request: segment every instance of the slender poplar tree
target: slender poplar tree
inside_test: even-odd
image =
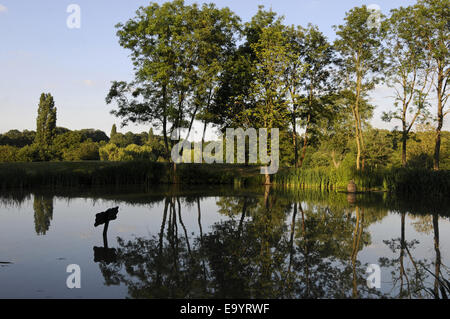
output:
[[[38,110],[37,123],[37,127],[35,139],[35,143],[42,149],[48,148],[52,143],[56,135],[56,117],[57,109],[56,109],[53,97],[50,93],[42,93],[40,99]]]

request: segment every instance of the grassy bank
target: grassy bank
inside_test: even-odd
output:
[[[175,179],[171,164],[165,163],[143,162],[46,162],[44,163],[0,163],[0,189],[25,189],[43,186],[50,187],[78,187],[140,185],[171,184],[175,180],[180,184],[193,185],[261,185],[264,179],[257,166],[252,166],[217,164],[212,165],[192,164],[183,164],[177,165]],[[304,189],[308,188],[326,190],[345,190],[349,181],[353,180],[356,184],[359,191],[369,191],[380,190],[406,194],[431,194],[441,196],[448,196],[450,188],[450,171],[446,170],[437,172],[428,170],[397,169],[385,170],[366,170],[362,172],[340,169],[301,169],[283,168],[272,178],[275,186],[293,189]]]
[[[145,162],[109,162],[88,161],[84,162],[47,162],[25,163],[0,163],[0,189],[24,189],[41,186],[52,187],[106,186],[139,185],[172,184],[174,180],[172,165],[167,163]],[[176,166],[176,183],[192,185],[199,184],[211,184],[215,185],[240,183],[259,178],[259,169],[255,167],[248,167],[237,165],[215,165],[181,164]]]

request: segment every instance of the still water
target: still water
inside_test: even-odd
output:
[[[0,298],[374,298],[434,298],[442,295],[439,283],[450,279],[450,225],[448,204],[441,201],[420,202],[395,199],[386,194],[370,194],[351,196],[341,193],[300,192],[292,193],[271,189],[188,188],[156,190],[126,189],[63,190],[0,194]],[[110,221],[106,231],[103,224],[94,228],[95,215],[113,207],[119,207],[117,219]],[[81,288],[69,289],[66,283],[68,276],[67,265],[79,264]],[[366,279],[377,271],[366,273],[369,264],[380,268],[380,288],[368,287]]]

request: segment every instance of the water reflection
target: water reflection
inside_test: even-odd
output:
[[[108,226],[117,214],[104,220],[98,216],[96,225],[103,224],[103,247],[93,246],[94,258],[106,286],[125,286],[130,298],[390,298],[444,298],[448,296],[449,268],[444,264],[449,252],[442,253],[439,224],[449,216],[448,205],[422,202],[414,204],[411,200],[403,201],[384,194],[363,195],[332,193],[300,192],[290,193],[268,187],[258,190],[227,190],[216,195],[207,190],[183,191],[172,189],[149,192],[113,191],[68,194],[55,192],[34,194],[34,218],[36,234],[45,235],[51,232],[55,197],[103,199],[124,205],[145,205],[149,207],[160,205],[158,230],[146,236],[129,237],[119,236],[114,248],[108,246]],[[368,289],[366,268],[372,262],[378,263],[386,275],[382,281],[389,289]],[[432,252],[434,258],[426,259],[417,234],[432,237],[434,246],[427,247],[427,253]],[[27,200],[28,195],[2,196],[1,204],[6,205]],[[386,237],[383,232],[373,230],[383,223],[383,228],[395,227],[395,236]],[[218,214],[221,218],[205,226],[204,216]],[[376,246],[383,253],[371,254],[377,258],[368,262],[367,253]],[[385,224],[391,216],[398,216],[399,225]],[[205,199],[215,197],[215,207],[204,205]],[[114,224],[126,223],[130,215],[124,214]],[[384,253],[387,248],[392,253]]]
[[[393,297],[400,298],[434,298],[438,299],[442,298],[447,299],[450,286],[445,278],[448,274],[448,267],[446,276],[441,269],[442,264],[439,243],[439,215],[436,213],[426,216],[420,216],[414,226],[418,231],[428,233],[432,231],[434,235],[433,239],[434,243],[435,258],[434,262],[426,259],[415,257],[414,251],[420,242],[413,238],[409,240],[406,237],[406,212],[400,212],[401,216],[400,234],[400,238],[393,239],[384,241],[394,254],[398,254],[398,257],[389,259],[390,258],[380,257],[380,264],[384,267],[388,267],[396,269],[392,273],[392,287],[397,289],[398,293]],[[434,283],[433,288],[430,288],[427,282],[430,274]],[[431,230],[428,224],[430,217],[432,220]],[[434,273],[432,271],[434,265]],[[406,265],[409,261],[409,266]]]
[[[358,252],[370,243],[370,234],[365,230],[369,224],[383,218],[386,213],[351,205],[346,209],[336,210],[328,205],[315,205],[292,202],[289,198],[276,195],[266,189],[263,197],[225,197],[218,200],[219,213],[231,218],[214,224],[210,232],[204,233],[202,229],[200,198],[194,199],[198,209],[199,236],[189,236],[183,223],[181,198],[173,196],[166,197],[159,236],[125,241],[120,238],[116,262],[110,265],[104,263],[100,266],[107,284],[126,284],[131,298],[337,298],[380,297],[379,292],[367,288],[365,273],[367,265],[358,262]]]
[[[33,206],[34,210],[34,216],[35,230],[37,235],[45,235],[49,229],[51,221],[53,218],[53,196],[43,195],[34,195],[34,202]]]

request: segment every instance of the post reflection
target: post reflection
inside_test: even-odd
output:
[[[310,192],[285,193],[268,186],[255,192],[243,191],[213,197],[200,192],[182,193],[177,189],[170,189],[150,196],[146,193],[114,199],[130,209],[135,202],[144,207],[158,208],[159,222],[153,233],[138,237],[117,238],[114,249],[108,244],[108,228],[110,220],[103,222],[103,247],[93,247],[94,257],[106,285],[124,285],[130,298],[377,298],[447,298],[450,293],[448,268],[445,263],[448,257],[443,247],[442,224],[448,220],[448,210],[396,199],[386,195],[351,194]],[[3,201],[31,200],[34,216],[35,233],[40,236],[52,235],[55,196],[62,196],[40,192],[32,196],[24,194]],[[369,289],[367,285],[367,261],[370,254],[371,262],[381,266],[383,289]],[[389,223],[386,234],[375,228],[387,220],[395,220],[395,225]],[[132,214],[126,213],[122,221],[132,222]]]
[[[223,197],[216,200],[219,213],[229,218],[215,223],[207,233],[203,229],[201,215],[202,210],[200,198],[183,198],[168,195],[164,200],[160,233],[150,238],[137,238],[128,241],[118,238],[117,260],[109,265],[101,262],[101,269],[107,283],[127,285],[131,298],[349,298],[379,296],[380,292],[365,287],[365,266],[358,261],[358,252],[370,243],[370,235],[366,230],[367,225],[381,219],[384,214],[377,211],[369,212],[370,218],[365,219],[366,212],[356,204],[347,205],[341,209],[327,205],[315,205],[305,202],[298,202],[276,194],[267,189],[262,197]],[[184,205],[196,205],[198,214],[198,230],[190,236],[183,220],[183,209]]]

